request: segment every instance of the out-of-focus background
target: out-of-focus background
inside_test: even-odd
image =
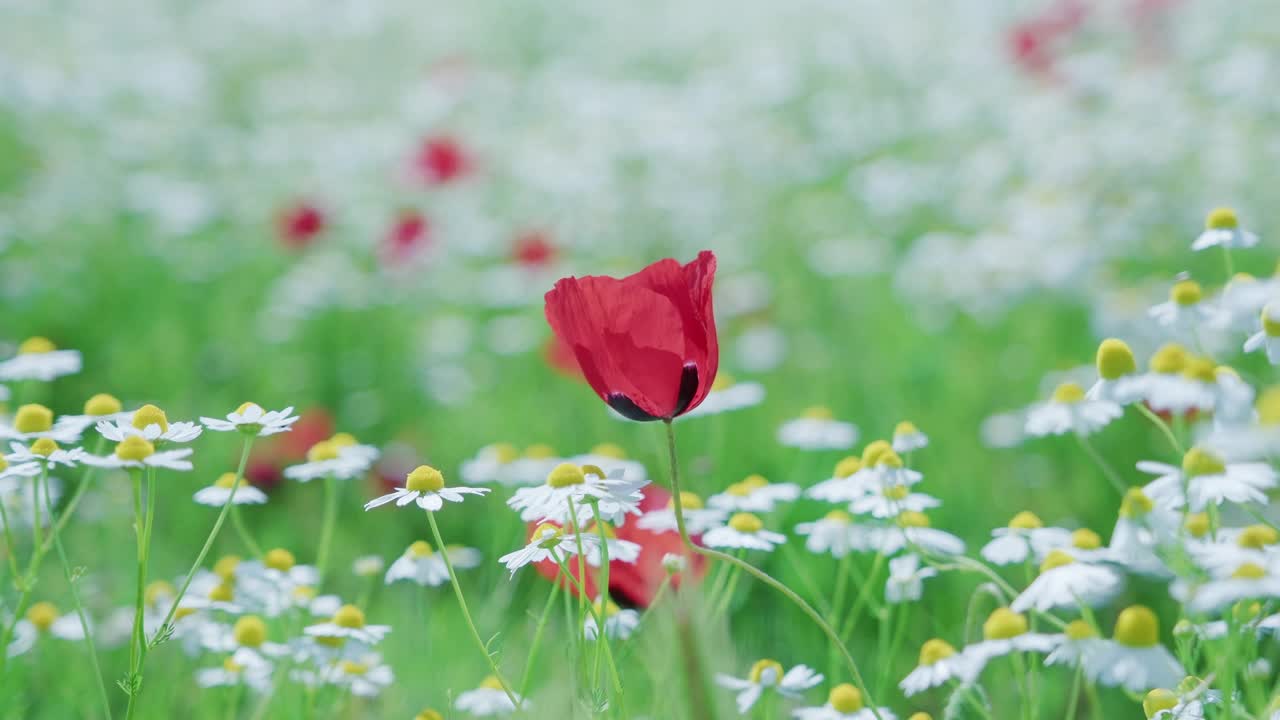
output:
[[[805,454],[776,444],[778,424],[822,404],[874,439],[909,418],[934,440],[915,460],[943,504],[933,520],[975,544],[1019,509],[1036,508],[1047,521],[1104,528],[1116,511],[1098,471],[1069,443],[1034,442],[1015,450],[999,415],[1044,396],[1047,376],[1088,363],[1098,338],[1121,333],[1143,351],[1156,343],[1145,314],[1180,270],[1217,277],[1221,260],[1187,250],[1209,207],[1232,203],[1254,228],[1277,227],[1280,10],[1268,1],[1089,0],[730,3],[473,3],[123,0],[112,2],[0,0],[0,343],[40,335],[84,353],[84,373],[26,392],[66,413],[97,391],[162,405],[174,419],[225,413],[245,400],[304,409],[316,427],[348,431],[387,450],[380,472],[393,481],[419,461],[453,472],[482,446],[501,441],[577,454],[602,441],[616,443],[664,477],[656,430],[619,422],[563,367],[542,316],[541,295],[564,274],[626,274],[657,258],[715,249],[722,371],[766,386],[763,406],[680,424],[693,487],[709,494],[752,472],[807,485],[825,477],[841,453]],[[453,607],[435,594],[426,630],[413,594],[387,589],[370,612],[398,627],[386,651],[401,680],[384,695],[377,717],[404,717],[478,680],[484,669],[460,649]],[[104,482],[67,538],[100,610],[128,603],[132,556],[126,485]],[[156,573],[180,574],[214,515],[186,498],[235,462],[235,443],[212,437],[197,450],[195,477],[175,477],[161,501]],[[784,655],[783,663],[824,661],[816,631],[758,588],[717,633],[726,658]],[[262,541],[308,556],[318,529],[319,493],[277,479],[294,449],[264,444],[250,466],[273,500],[245,516]],[[347,490],[336,563],[345,569],[357,555],[395,556],[425,531],[414,514],[363,515],[358,504],[376,492],[376,478]],[[475,593],[493,595],[481,618],[527,643],[528,612],[546,592],[531,575],[512,585],[494,561],[468,578]],[[27,665],[22,710],[0,709],[0,717],[71,718],[91,695],[56,662]],[[193,712],[204,703],[181,668],[161,667],[146,708],[152,718]],[[514,517],[481,524],[463,512],[442,515],[447,533],[474,547],[510,549],[521,537]],[[938,585],[928,627],[912,628],[909,646],[963,621],[966,608]],[[1121,466],[1143,456],[1147,435],[1133,427],[1098,439]],[[857,648],[905,675],[915,657],[879,658],[870,625]],[[1268,276],[1274,260],[1260,250],[1237,253],[1237,267]],[[803,503],[774,517],[779,528],[814,517],[820,509]],[[787,578],[791,563],[781,556],[763,562]],[[83,662],[70,644],[61,659]]]

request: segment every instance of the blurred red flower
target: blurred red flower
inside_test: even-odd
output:
[[[545,297],[545,313],[552,330],[571,350],[584,377],[595,392],[619,414],[636,421],[669,420],[699,406],[710,390],[718,368],[718,349],[712,297],[716,257],[706,250],[686,266],[672,259],[663,259],[622,280],[604,276],[562,278]]]
[[[554,260],[557,254],[557,250],[545,233],[538,231],[530,231],[521,234],[516,238],[512,252],[513,259],[522,266],[535,268],[545,266]]]
[[[424,140],[415,158],[414,164],[419,176],[429,184],[438,185],[447,183],[460,178],[469,172],[472,167],[471,160],[456,140],[447,136],[433,136]]]
[[[282,244],[291,249],[301,249],[311,244],[326,226],[326,218],[322,211],[316,206],[304,201],[300,201],[282,211],[278,219],[278,231]]]
[[[384,239],[381,254],[384,264],[396,264],[410,259],[427,245],[430,240],[431,227],[426,217],[413,209],[401,212]]]
[[[707,561],[702,555],[689,555],[677,532],[658,533],[638,528],[634,517],[628,517],[627,522],[616,529],[617,538],[640,544],[642,550],[635,564],[612,560],[609,566],[609,590],[614,598],[634,606],[648,607],[667,573],[661,562],[666,554],[684,555],[689,563],[687,571],[672,576],[672,585],[677,588],[686,575],[698,580],[705,574]],[[661,487],[651,484],[643,489],[644,496],[639,508],[644,512],[666,508],[671,498],[670,493]],[[599,569],[586,566],[587,578],[581,583],[593,601],[598,592]],[[535,565],[537,572],[549,580],[557,579],[559,568],[553,560],[546,560]],[[571,575],[581,580],[576,556],[568,560]],[[574,595],[578,594],[572,583],[561,579],[562,586],[567,586]],[[542,523],[530,523],[530,531]]]

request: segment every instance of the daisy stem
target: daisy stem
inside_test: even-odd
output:
[[[704,556],[737,565],[757,579],[781,593],[811,619],[838,648],[844,659],[853,682],[863,695],[870,710],[876,720],[883,720],[877,705],[874,701],[852,656],[836,632],[825,619],[797,594],[785,585],[763,571],[731,555],[716,550],[695,545],[689,535],[683,518],[676,443],[672,421],[668,420],[664,422],[666,432],[672,488],[672,498],[679,534],[687,549]]]
[[[599,614],[603,621],[608,604],[611,600],[609,578],[610,564],[607,534],[605,524],[600,517],[598,501],[591,504],[601,545],[601,562],[599,575],[598,592],[601,603]],[[604,624],[599,624],[591,678],[592,684],[598,686],[601,655],[602,647],[608,647],[608,639]]]
[[[1221,245],[1223,253],[1224,264],[1226,272],[1226,279],[1229,283],[1235,274],[1233,261],[1230,250],[1226,244]]]
[[[1126,493],[1128,489],[1126,485],[1119,475],[1100,453],[1096,449],[1086,437],[1077,433],[1076,437],[1081,446],[1084,450],[1102,470],[1104,475],[1118,493],[1123,497]]]
[[[327,570],[331,543],[337,515],[337,479],[331,475],[324,478],[324,511],[319,546],[317,552],[317,569],[320,580],[322,584]]]
[[[3,525],[4,540],[6,544],[5,548],[14,584],[21,584],[21,574],[17,562],[17,546],[14,540],[4,502],[0,502],[0,521]]]
[[[134,615],[130,639],[129,671],[125,681],[128,698],[126,713],[126,720],[134,718],[137,705],[136,700],[141,690],[140,670],[141,666],[141,647],[145,642],[142,621],[144,610],[146,567],[146,557],[145,541],[147,529],[143,506],[142,490],[143,480],[141,470],[135,469],[130,472],[135,516],[135,531],[137,551],[137,570],[135,586],[135,598]]]
[[[1179,457],[1183,456],[1184,452],[1181,444],[1167,423],[1143,403],[1139,402],[1133,405],[1158,428],[1166,438]]]
[[[0,648],[8,648],[18,621],[22,618],[28,606],[38,573],[45,553],[42,545],[34,548],[31,560],[24,576],[15,580],[20,585],[20,593],[12,615],[3,632],[0,632]],[[0,680],[4,679],[7,671],[9,654],[0,650]],[[47,465],[42,472],[47,474]]]
[[[548,623],[549,617],[560,589],[560,583],[557,581],[552,583],[551,591],[540,615],[525,663],[525,669],[522,675],[518,691],[519,697],[524,697],[527,692],[528,686],[545,627]]]
[[[242,480],[254,438],[250,436],[246,436],[236,475],[226,502],[219,514],[206,540],[173,600],[172,605],[161,624],[157,637],[162,638],[168,636],[166,630],[170,625],[195,575],[199,571],[220,531],[233,504],[235,495]]]
[[[714,617],[718,617],[726,613],[730,605],[740,578],[742,577],[742,573],[739,568],[735,566],[731,571],[730,577],[726,585],[723,589],[720,597],[714,606]],[[738,554],[740,560],[742,557],[743,553],[741,550]]]
[[[876,690],[878,694],[883,695],[886,685],[890,678],[894,658],[898,656],[902,644],[905,638],[909,615],[905,607],[901,607],[896,614],[896,621],[891,641],[886,655],[879,661],[881,666],[880,677],[878,678]],[[890,605],[891,610],[897,606]]]
[[[1083,666],[1077,668],[1070,692],[1066,714],[1063,716],[1064,720],[1077,720],[1079,699],[1083,677]]]
[[[59,535],[56,524],[51,529],[52,535],[51,539],[58,555],[70,590],[75,610],[83,632],[85,644],[103,708],[104,717],[109,720],[112,716],[110,702],[98,658],[91,628],[84,610],[77,587],[78,578],[72,569]],[[44,480],[46,484],[45,498],[48,515],[51,519],[54,513],[47,490],[47,476]]]
[[[35,563],[35,555],[42,554],[43,542],[43,527],[40,498],[42,485],[48,474],[48,464],[44,463],[40,475],[33,481],[32,494],[32,509],[33,513],[32,532],[33,536],[32,559],[30,565]]]
[[[96,470],[97,466],[90,466],[85,472],[76,490],[68,501],[53,527],[54,533],[60,533],[70,520],[89,486],[89,480]],[[106,438],[99,436],[93,454],[101,455],[106,442]],[[52,534],[41,549],[41,553],[47,553],[51,548],[53,540]]]
[[[436,521],[434,511],[427,510],[427,515],[434,538],[449,575],[452,586],[465,620],[474,640],[484,656],[494,676],[498,681],[516,711],[523,714],[523,706],[513,692],[476,628],[454,569]]]
[[[853,632],[865,606],[870,600],[871,591],[875,584],[876,579],[885,559],[883,552],[877,552],[866,580],[862,585],[861,589],[852,609],[840,629],[839,636],[842,639],[849,636]]]
[[[255,541],[245,525],[238,506],[232,503],[230,513],[233,527],[243,543],[252,555],[259,559],[263,558],[263,553],[260,546]]]
[[[560,567],[562,572],[580,596],[586,596],[586,589],[569,570],[566,559],[562,558],[552,548],[551,553],[552,558]],[[611,677],[615,690],[621,702],[622,686],[619,674],[611,652],[606,644],[605,646],[606,659],[611,673]],[[604,624],[603,613],[598,613],[593,604],[588,607],[588,612],[596,623],[598,638],[604,631]],[[580,619],[579,624],[584,626],[585,620]]]

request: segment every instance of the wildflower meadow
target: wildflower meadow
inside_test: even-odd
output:
[[[1272,200],[1280,169],[1280,7],[1258,0],[1029,0],[1025,2],[564,3],[252,2],[0,2],[0,720],[303,718],[702,720],[1280,720],[1280,352],[1280,213]]]

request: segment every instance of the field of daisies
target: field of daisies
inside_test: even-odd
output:
[[[0,0],[0,720],[307,718],[701,720],[1280,720],[1280,337],[1279,236],[1280,6],[1261,0],[848,1],[426,4],[397,0],[56,3]]]

